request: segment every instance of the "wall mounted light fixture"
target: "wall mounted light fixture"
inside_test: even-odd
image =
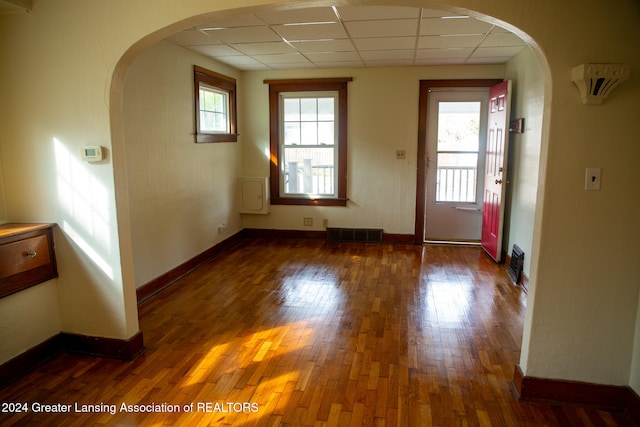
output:
[[[630,66],[623,64],[582,64],[572,69],[572,79],[578,88],[584,104],[601,104],[613,90],[618,85],[629,78],[630,72]]]

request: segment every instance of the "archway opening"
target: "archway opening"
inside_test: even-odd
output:
[[[131,167],[127,167],[127,126],[125,118],[125,93],[127,73],[138,58],[152,46],[186,27],[227,19],[234,19],[253,13],[276,13],[283,10],[289,11],[293,10],[302,11],[310,6],[300,3],[293,3],[285,6],[271,6],[256,8],[245,8],[211,13],[190,18],[159,30],[147,36],[131,47],[118,63],[112,80],[111,91],[111,123],[116,195],[118,206],[118,219],[124,284],[132,290],[139,284],[136,276],[135,235],[131,222],[133,207],[131,200],[131,190],[130,181]],[[529,47],[539,67],[543,102],[538,105],[548,105],[551,82],[546,60],[533,40],[520,30],[503,21],[472,11],[451,7],[445,9],[459,15],[463,14],[508,30],[522,39]],[[529,246],[531,250],[528,258],[530,262],[530,287],[533,291],[537,258],[539,250],[538,227],[540,205],[542,201],[542,190],[535,190],[535,209],[529,213],[532,224]],[[540,127],[538,168],[546,163],[546,146],[549,111],[540,109],[537,117]],[[328,2],[314,2],[313,7],[331,7]],[[424,7],[442,8],[442,5],[425,4]],[[538,183],[543,182],[543,177],[535,176]],[[242,166],[238,170],[243,172],[250,167]],[[314,73],[328,72],[329,67]],[[525,353],[526,338],[523,342],[523,355]],[[416,6],[407,1],[407,7]],[[265,154],[259,147],[256,151]],[[263,172],[258,165],[258,173]],[[222,223],[214,223],[216,228]],[[530,291],[530,298],[535,296]],[[466,75],[465,70],[460,76]],[[242,71],[247,74],[252,71]],[[241,150],[246,153],[246,147]],[[535,187],[542,189],[543,185]],[[403,5],[393,4],[394,7]],[[252,158],[251,162],[258,161]]]

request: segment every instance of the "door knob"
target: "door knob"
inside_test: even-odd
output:
[[[500,179],[496,179],[495,182],[495,184],[502,184],[503,181]]]

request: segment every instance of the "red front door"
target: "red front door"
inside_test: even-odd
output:
[[[505,81],[490,88],[489,101],[488,134],[486,149],[486,162],[484,186],[482,230],[481,244],[484,250],[497,262],[501,261],[502,255],[502,237],[504,213],[504,201],[506,189],[507,142],[510,100],[511,81]]]

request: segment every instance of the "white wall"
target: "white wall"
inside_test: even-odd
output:
[[[262,82],[266,79],[277,79],[299,77],[352,77],[353,81],[348,84],[348,168],[347,193],[349,200],[347,207],[282,206],[273,206],[271,215],[245,215],[246,228],[262,228],[300,230],[322,230],[322,220],[327,219],[330,227],[382,228],[385,233],[413,235],[415,227],[416,172],[417,164],[419,81],[425,79],[503,78],[505,68],[501,65],[486,66],[449,66],[406,68],[356,69],[286,72],[248,72],[243,80],[245,129],[247,135],[243,173],[248,175],[269,176],[269,159],[268,86]],[[395,154],[397,149],[406,150],[406,159],[397,161]],[[314,219],[312,228],[303,226],[303,217],[310,217]]]
[[[522,134],[509,133],[509,157],[508,174],[510,182],[508,188],[508,205],[505,222],[505,250],[510,254],[515,243],[525,252],[523,272],[529,277],[533,242],[534,222],[540,163],[540,151],[542,136],[542,125],[544,102],[544,81],[537,61],[531,49],[527,48],[506,64],[505,79],[513,80],[511,118],[525,118],[525,128]]]
[[[167,42],[160,42],[144,52],[129,69],[124,90],[125,142],[128,177],[132,239],[136,286],[141,286],[241,230],[242,224],[234,203],[242,133],[238,143],[196,144],[194,138],[194,111],[193,64],[238,79],[240,72]],[[217,228],[222,222],[228,225],[220,235]]]

